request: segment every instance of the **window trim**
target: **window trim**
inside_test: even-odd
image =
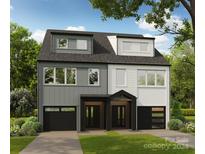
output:
[[[100,69],[98,68],[88,68],[88,86],[100,86]],[[94,69],[98,70],[98,80],[97,84],[90,84],[89,81],[89,71],[90,69]]]
[[[50,86],[76,86],[77,85],[77,68],[72,67],[69,68],[74,69],[76,70],[76,72],[75,75],[76,73],[75,84],[67,84],[67,68],[68,68],[70,67],[59,67],[61,66],[57,67],[50,66],[47,66],[43,67],[43,85]],[[54,75],[53,73],[54,77],[54,82],[51,84],[49,84],[45,83],[45,69],[48,68],[53,68],[54,70]],[[56,81],[56,68],[63,68],[64,70],[64,84],[57,84]]]
[[[126,68],[116,68],[115,71],[116,69],[116,74],[115,72],[116,78],[116,87],[127,87],[127,72]],[[118,85],[117,82],[117,70],[124,70],[125,71],[124,84],[125,85]]]
[[[165,88],[166,86],[167,81],[166,76],[166,70],[162,69],[157,70],[159,69],[152,70],[150,69],[137,69],[137,87],[142,88]],[[147,72],[150,72],[148,71],[153,71],[155,75],[155,85],[148,85],[147,82]],[[138,71],[145,71],[146,75],[145,73],[145,85],[139,85],[138,82]],[[157,72],[159,71],[163,71],[164,73],[164,85],[157,85]]]

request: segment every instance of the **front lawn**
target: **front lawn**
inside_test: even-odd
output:
[[[91,136],[83,135],[85,136],[80,136],[80,140],[83,151],[84,154],[194,154],[194,150],[189,148],[189,149],[186,148],[180,145],[166,141],[163,139],[150,135],[139,134],[127,135],[119,135],[119,134],[115,132],[114,133],[110,132],[112,133],[107,133],[107,135],[95,136],[89,135]]]
[[[18,153],[22,150],[30,143],[35,139],[35,136],[25,136],[23,137],[10,137],[10,154],[20,154]]]

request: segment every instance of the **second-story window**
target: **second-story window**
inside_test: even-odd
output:
[[[54,84],[54,68],[50,67],[45,67],[44,70],[44,77],[45,75],[44,80],[45,84]]]
[[[126,86],[126,70],[124,69],[116,69],[116,85],[119,86]]]
[[[77,77],[77,70],[74,68],[67,68],[67,72],[66,77],[67,80],[66,81],[67,84],[71,84],[72,85],[73,84],[74,86],[77,82],[76,83]]]
[[[56,79],[55,77],[56,81],[55,83],[58,84],[65,84],[65,77],[64,72],[65,74],[65,69],[63,68],[56,68]]]
[[[72,68],[56,67],[45,67],[44,70],[44,84],[49,85],[77,85],[77,68]]]
[[[91,68],[89,69],[88,70],[88,84],[91,85],[99,85],[99,69]]]
[[[165,86],[165,71],[161,70],[155,70],[157,71],[151,70],[138,70],[137,73],[137,81],[138,85],[144,87],[148,86],[149,88],[149,86],[154,87],[161,87]]]

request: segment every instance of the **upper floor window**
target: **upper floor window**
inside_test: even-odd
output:
[[[116,85],[119,86],[126,86],[126,70],[124,69],[116,69]]]
[[[99,85],[99,69],[90,68],[89,70],[88,68],[88,81],[89,85]]]
[[[160,87],[161,86],[165,86],[165,71],[154,71],[148,70],[150,71],[142,70],[138,70],[137,81],[139,86],[156,86]]]
[[[60,49],[72,49],[83,50],[87,50],[88,48],[88,44],[86,43],[88,43],[86,39],[82,39],[68,38],[60,38],[56,39],[57,41],[57,48]]]
[[[147,85],[150,86],[154,86],[155,84],[155,72],[153,71],[147,71]]]
[[[58,84],[65,84],[65,74],[64,76],[65,72],[65,69],[63,68],[56,68],[56,72],[55,83]]]
[[[165,83],[165,75],[164,71],[157,71],[156,74],[156,84],[159,86],[163,86]]]
[[[138,72],[138,85],[145,86],[146,84],[146,71],[141,70],[139,71]]]
[[[54,68],[50,67],[45,67],[44,69],[44,73],[45,77],[44,75],[44,80],[45,84],[54,84]]]
[[[68,68],[52,67],[45,67],[44,70],[44,82],[45,84],[62,85],[76,85],[77,81],[77,69],[75,68]]]
[[[66,80],[67,78],[66,83],[69,84],[76,84],[77,74],[77,70],[74,68],[67,68],[67,73],[66,71],[67,75],[66,73]]]

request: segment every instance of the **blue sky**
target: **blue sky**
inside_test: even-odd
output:
[[[101,11],[93,9],[91,5],[88,0],[11,0],[11,21],[15,22],[21,25],[26,27],[33,33],[32,37],[36,39],[37,41],[41,41],[45,33],[45,29],[68,29],[92,31],[114,32],[129,33],[143,34],[146,36],[155,36],[158,32],[154,29],[152,25],[147,24],[143,19],[140,22],[136,23],[134,18],[128,18],[121,20],[108,19],[107,21],[101,21]],[[161,36],[156,36],[156,48],[163,52],[169,52],[169,48],[173,43],[173,36],[167,35]],[[189,18],[188,14],[184,8],[180,7],[174,12],[172,20],[169,20],[170,24],[174,21],[181,24],[183,18]],[[143,6],[140,10],[140,14],[144,14],[148,8]]]

